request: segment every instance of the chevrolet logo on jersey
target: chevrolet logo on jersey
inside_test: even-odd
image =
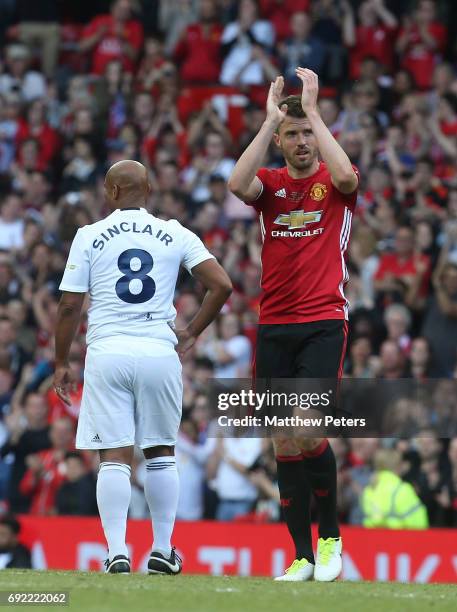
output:
[[[274,223],[280,225],[287,225],[289,229],[299,229],[305,227],[307,224],[319,222],[322,218],[323,210],[316,211],[306,212],[302,210],[296,210],[289,213],[283,213],[279,215],[276,219]]]

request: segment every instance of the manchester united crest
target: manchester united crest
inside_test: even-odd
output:
[[[327,186],[321,183],[314,183],[310,190],[310,197],[315,201],[322,201],[325,197],[328,191]]]

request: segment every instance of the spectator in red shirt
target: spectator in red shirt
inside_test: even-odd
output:
[[[144,56],[141,61],[138,71],[135,78],[137,89],[147,91],[155,95],[159,87],[164,74],[175,68],[173,63],[165,58],[163,44],[161,40],[157,37],[149,37],[145,40],[144,49]]]
[[[23,171],[30,173],[36,171],[43,171],[44,167],[40,159],[40,143],[34,138],[29,137],[21,141],[17,151],[17,166],[13,166],[12,169],[15,179],[21,182],[24,177]]]
[[[310,8],[310,0],[260,0],[260,7],[262,17],[269,20],[273,24],[276,34],[278,40],[282,40],[291,35],[290,21],[292,14],[299,12],[308,12]]]
[[[386,253],[381,256],[375,278],[375,289],[383,300],[384,304],[395,301],[402,301],[411,308],[417,309],[422,306],[427,295],[430,272],[430,261],[428,256],[414,252],[414,232],[410,226],[400,226],[397,230],[395,237],[394,253]]]
[[[446,136],[457,136],[457,95],[451,92],[450,92],[443,95],[439,102],[437,112],[437,117],[442,133]]]
[[[55,513],[55,496],[58,489],[65,479],[64,466],[66,452],[74,449],[74,426],[71,420],[64,418],[54,421],[51,427],[50,434],[52,448],[26,457],[28,468],[20,483],[19,489],[22,494],[31,498],[30,514],[49,515]]]
[[[420,0],[412,18],[406,17],[397,42],[396,49],[402,58],[402,66],[410,71],[414,77],[417,86],[424,90],[430,87],[434,67],[445,47],[447,38],[447,28],[442,24],[436,21],[436,6],[434,0]]]
[[[443,219],[447,216],[445,208],[448,194],[446,186],[434,173],[434,164],[427,155],[417,161],[414,173],[410,179],[403,186],[404,192],[403,205],[410,208],[409,213],[415,220],[431,218]]]
[[[24,119],[20,120],[16,137],[18,149],[20,148],[23,142],[31,138],[35,139],[39,145],[38,164],[38,168],[42,170],[47,168],[54,157],[59,147],[59,137],[57,133],[47,122],[45,116],[45,106],[42,100],[34,100],[29,106]]]
[[[52,384],[52,379],[48,378],[45,382],[49,387],[46,396],[47,403],[49,408],[48,415],[48,422],[51,424],[63,418],[70,420],[76,425],[80,410],[83,386],[83,378],[84,362],[81,345],[77,342],[72,342],[69,358],[69,364],[73,374],[75,383],[70,392],[71,405],[69,406],[62,401],[56,393]]]
[[[92,72],[98,75],[103,74],[106,64],[111,61],[117,59],[121,60],[125,71],[133,72],[138,55],[142,47],[144,37],[142,24],[137,19],[133,19],[130,0],[116,0],[112,3],[110,14],[96,16],[84,29],[79,51],[92,53],[92,63],[91,68]]]
[[[351,49],[350,56],[350,77],[355,79],[360,77],[361,62],[367,57],[375,57],[386,69],[391,70],[393,66],[393,37],[398,24],[396,18],[386,7],[383,0],[365,0],[360,6],[358,11],[359,25],[355,26],[354,14],[352,10],[348,10],[347,17],[343,22],[343,34],[345,44]]]
[[[197,83],[217,83],[221,66],[221,43],[222,27],[217,20],[217,7],[214,0],[200,0],[199,21],[188,26],[184,31],[174,51],[174,58],[181,65],[180,72],[182,80]]]
[[[146,155],[148,163],[152,166],[156,163],[156,154],[158,149],[168,152],[170,157],[175,160],[181,170],[189,161],[189,153],[187,145],[187,133],[180,121],[178,117],[176,107],[160,109],[154,120],[150,129],[143,142],[143,150]]]

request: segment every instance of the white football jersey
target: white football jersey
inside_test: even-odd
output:
[[[79,229],[73,241],[60,287],[61,291],[90,293],[89,323],[87,337],[87,345],[103,338],[112,338],[116,336],[129,336],[177,342],[176,337],[171,328],[176,315],[173,300],[178,273],[181,264],[190,272],[193,267],[204,261],[213,257],[194,233],[184,227],[176,220],[164,221],[152,216],[144,208],[118,209],[104,219]]]

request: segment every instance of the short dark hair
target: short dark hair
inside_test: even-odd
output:
[[[287,105],[287,115],[296,118],[306,118],[306,114],[303,109],[301,101],[301,97],[298,95],[291,95],[281,100],[278,106],[281,108],[284,104]]]
[[[10,514],[6,514],[0,518],[0,524],[9,527],[12,532],[16,535],[18,535],[21,529],[20,523],[19,522],[14,516]]]

